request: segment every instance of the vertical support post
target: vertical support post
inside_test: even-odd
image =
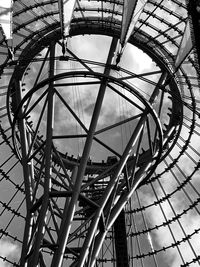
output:
[[[83,152],[81,159],[80,165],[78,171],[76,180],[71,200],[69,204],[68,212],[66,217],[64,218],[63,218],[65,226],[65,228],[62,236],[62,240],[60,240],[60,244],[57,250],[52,261],[51,267],[61,267],[62,263],[63,256],[65,248],[70,231],[73,218],[75,210],[75,206],[77,202],[81,187],[87,163],[89,157],[92,144],[94,135],[96,128],[104,97],[106,89],[107,84],[106,80],[103,80],[100,87],[95,106],[88,133]],[[118,42],[117,38],[113,38],[107,60],[107,66],[111,64],[114,53],[116,49],[117,43]],[[104,72],[107,76],[109,74],[110,68],[106,67]]]
[[[151,96],[150,97],[149,102],[151,105],[155,105],[153,104],[155,103],[159,93],[160,89],[160,87],[164,86],[164,84],[166,81],[168,74],[168,73],[164,71],[161,75],[157,84]]]
[[[51,172],[52,150],[52,137],[53,133],[54,111],[54,90],[53,83],[52,81],[49,85],[48,99],[47,116],[46,137],[45,158],[45,171],[44,188],[41,207],[39,214],[38,225],[35,240],[33,246],[33,254],[30,259],[29,262],[28,267],[34,267],[38,266],[39,257],[39,253],[43,238],[44,233],[45,221],[47,213],[49,201],[49,196],[51,184]],[[55,59],[55,42],[53,41],[50,46],[50,69],[49,74],[50,78],[54,76]]]
[[[122,210],[116,220],[115,219],[114,228],[115,245],[116,255],[116,267],[127,267],[129,266],[128,253],[127,241],[126,234],[126,230],[125,213],[123,209]]]
[[[61,223],[58,235],[58,240],[57,240],[60,250],[58,249],[55,251],[54,256],[52,262],[52,266],[60,266],[55,264],[63,263],[62,262],[63,258],[66,244],[65,243],[65,239],[63,236],[65,232],[66,227],[65,222],[66,219],[68,215],[68,209],[70,201],[69,197],[65,197],[68,199],[66,199],[64,208],[63,213],[63,219]],[[72,183],[73,184],[74,184],[76,180],[78,167],[76,166],[75,166],[72,173],[72,179],[71,177]],[[61,249],[61,254],[60,252]]]
[[[27,212],[25,226],[23,240],[23,245],[20,262],[20,266],[22,267],[26,266],[26,263],[25,258],[28,253],[29,247],[28,249],[28,245],[32,229],[31,230],[32,226],[33,219],[30,212],[31,205],[32,199],[32,175],[33,171],[32,169],[33,167],[28,165],[27,162],[28,146],[27,137],[27,133],[24,119],[22,119],[23,110],[23,106],[22,108],[19,112],[19,117],[18,121],[20,136],[21,148],[22,154],[22,158],[21,160],[23,169],[24,181],[25,188],[26,206]],[[21,101],[22,98],[21,91],[20,81],[16,78],[15,83],[16,97],[16,101],[18,105]]]

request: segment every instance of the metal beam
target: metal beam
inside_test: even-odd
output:
[[[144,115],[139,121],[128,143],[120,160],[118,165],[117,166],[114,174],[110,182],[105,190],[105,191],[100,204],[100,208],[96,211],[95,216],[92,222],[89,233],[88,234],[84,243],[84,246],[81,255],[80,254],[79,265],[77,265],[81,267],[83,266],[88,253],[89,248],[94,236],[98,226],[99,220],[103,212],[105,206],[118,180],[118,178],[122,171],[132,151],[132,149],[136,142],[144,126],[145,121],[146,119],[146,115]],[[102,242],[101,243],[97,242],[98,244],[99,245],[95,246],[94,251],[99,251],[103,241],[103,239],[101,240]],[[95,257],[94,259],[93,257],[93,265],[94,263]],[[97,253],[92,253],[95,254]]]
[[[58,236],[57,243],[58,247],[55,252],[53,257],[51,266],[61,266],[62,264],[63,259],[66,247],[66,238],[65,234],[66,230],[66,224],[65,226],[66,220],[66,219],[68,216],[68,210],[70,202],[70,198],[68,197],[66,197],[65,206],[64,205],[63,216],[63,220],[62,220],[58,234]],[[77,174],[77,166],[75,166],[72,174],[72,178],[71,179],[73,184],[75,183]]]
[[[33,246],[33,254],[32,254],[28,263],[28,267],[34,267],[38,266],[41,245],[43,241],[45,222],[46,224],[46,216],[48,208],[50,188],[51,184],[51,172],[52,150],[52,138],[53,132],[54,110],[54,91],[53,82],[51,82],[50,81],[48,94],[47,99],[48,97],[47,118],[46,138],[45,155],[44,153],[45,161],[45,171],[44,188],[42,200],[41,208],[39,212],[38,225],[36,235]],[[55,63],[54,59],[55,53],[55,42],[52,42],[50,46],[50,58],[53,60],[50,60],[50,69],[49,73],[50,77],[54,77],[54,71]]]
[[[96,213],[89,231],[84,244],[82,253],[80,256],[80,262],[77,266],[82,267],[84,264],[85,259],[88,253],[89,247],[93,240],[94,235],[97,231],[99,220],[103,212],[105,206],[107,205],[108,201],[112,201],[110,197],[115,186],[118,181],[118,178],[122,171],[131,153],[134,146],[139,138],[142,131],[146,122],[148,113],[146,109],[138,122],[134,131],[125,149],[114,174],[110,182],[105,190],[100,206]],[[130,190],[123,194],[112,208],[112,211],[108,211],[107,223],[106,224],[105,231],[99,233],[98,238],[95,239],[94,247],[93,252],[91,256],[90,262],[91,266],[94,266],[96,258],[99,252],[104,240],[108,230],[112,226],[114,222],[117,218],[124,207],[126,203],[130,198],[137,187],[142,180],[145,173],[151,165],[152,158],[151,157],[137,173],[133,180],[132,186]],[[163,73],[161,76],[158,84],[155,88],[149,100],[150,104],[154,104],[156,100],[159,93],[160,87],[166,80],[167,74]],[[160,141],[162,144],[162,131],[160,127],[159,131],[159,135],[161,139]],[[155,150],[155,154],[151,156],[155,157],[157,153]],[[160,148],[157,149],[160,150]]]
[[[117,263],[116,267],[129,267],[128,250],[127,244],[126,229],[125,213],[124,210],[122,210],[116,220],[114,224],[114,235],[115,241],[116,259],[116,263]]]
[[[81,188],[82,182],[90,153],[91,148],[96,129],[97,124],[102,105],[106,89],[107,83],[104,79],[100,87],[91,121],[88,133],[80,163],[74,187],[74,191],[68,207],[68,211],[65,218],[63,220],[63,225],[65,225],[61,238],[59,241],[60,244],[53,258],[51,266],[54,267],[54,266],[61,267],[62,263],[62,255],[64,254],[64,250],[67,243],[73,219],[76,204],[78,200]],[[108,56],[107,61],[107,65],[110,65],[117,45],[117,39],[113,38]],[[107,76],[110,72],[110,68],[106,67],[104,72]]]
[[[26,220],[23,239],[23,243],[24,245],[22,249],[21,257],[20,262],[20,266],[25,266],[25,259],[27,255],[29,250],[28,245],[31,233],[32,223],[32,218],[30,210],[31,209],[32,195],[32,180],[31,182],[32,174],[32,166],[28,165],[27,162],[28,148],[27,135],[25,123],[23,119],[19,119],[18,122],[20,134],[21,147],[22,155],[22,159],[21,159],[23,170],[25,188],[26,202],[26,207],[27,211]],[[18,104],[21,102],[22,97],[21,93],[20,80],[19,82],[17,78],[15,81],[16,96],[16,100]],[[19,118],[23,113],[23,107],[19,112]]]

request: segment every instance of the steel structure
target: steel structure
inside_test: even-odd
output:
[[[199,234],[200,230],[200,162],[199,143],[200,121],[199,65],[199,33],[200,1],[172,0],[43,0],[14,0],[9,7],[0,3],[0,23],[2,24],[0,36],[0,159],[0,191],[0,266],[40,267],[75,266],[136,267],[199,266],[200,262]],[[12,40],[7,37],[6,28],[12,25]],[[5,25],[5,14],[9,17]]]

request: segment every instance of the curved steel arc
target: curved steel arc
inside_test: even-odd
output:
[[[14,118],[12,124],[12,129],[13,135],[12,133],[13,139],[14,147],[17,148],[15,138],[14,138],[15,134],[15,129],[19,114],[19,112],[28,99],[32,96],[32,94],[36,92],[41,88],[49,83],[54,82],[58,80],[72,77],[76,76],[77,77],[85,77],[85,76],[93,78],[97,77],[99,79],[105,79],[108,81],[108,85],[112,90],[116,90],[110,84],[109,86],[109,81],[113,82],[121,86],[126,88],[134,95],[139,98],[141,102],[145,105],[146,105],[146,101],[138,91],[137,91],[128,84],[124,82],[120,81],[119,82],[117,78],[100,73],[92,72],[92,73],[85,71],[73,71],[71,72],[58,74],[51,78],[49,78],[39,83],[26,94],[23,98],[21,102],[20,102],[14,115]],[[138,105],[129,99],[129,102],[138,107]],[[150,110],[151,110],[150,104],[146,107]],[[121,94],[118,90],[117,93],[121,95]],[[143,111],[145,109],[141,108],[142,112]],[[23,116],[22,116],[20,117],[25,117]]]

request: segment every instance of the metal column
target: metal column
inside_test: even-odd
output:
[[[33,249],[33,253],[29,261],[28,266],[31,267],[36,267],[38,264],[39,257],[39,253],[43,239],[45,223],[48,207],[49,199],[49,195],[51,188],[51,172],[52,150],[52,136],[53,132],[54,110],[54,91],[53,82],[49,83],[48,100],[47,120],[46,133],[46,139],[45,156],[44,154],[45,160],[45,169],[44,190],[42,200],[41,208],[39,212],[39,216],[36,236],[34,242]],[[50,46],[50,67],[49,76],[52,77],[54,76],[54,70],[55,64],[54,60],[55,54],[55,44],[53,41]]]

